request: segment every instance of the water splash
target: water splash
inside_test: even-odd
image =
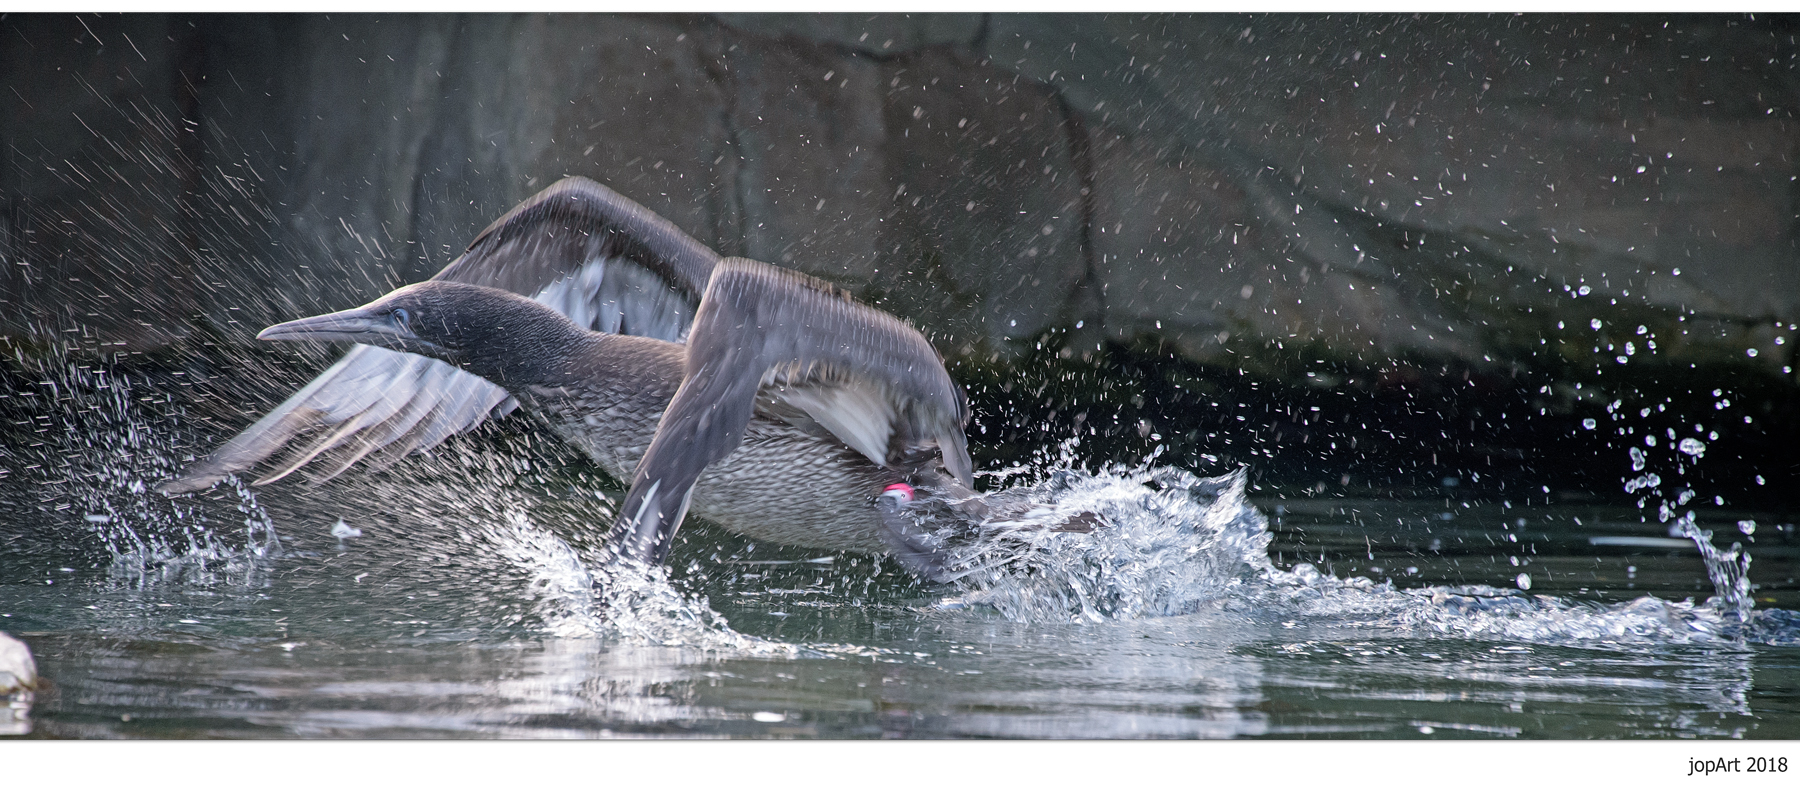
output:
[[[532,601],[533,613],[543,619],[542,631],[554,636],[576,638],[597,636],[593,577],[577,551],[556,535],[535,525],[523,510],[508,510],[505,522],[476,529],[477,535],[464,535],[472,543],[487,542],[496,556],[528,574],[524,584],[516,593]]]
[[[557,637],[594,638],[625,644],[684,648],[744,655],[796,655],[798,647],[741,634],[731,629],[725,617],[713,610],[705,597],[676,589],[662,566],[602,561],[604,557],[588,558],[555,534],[535,524],[524,510],[507,510],[503,522],[474,527],[464,535],[470,543],[491,545],[493,553],[529,575],[524,592],[533,602],[533,613],[542,620],[541,632]]]
[[[1735,614],[1739,622],[1750,622],[1754,601],[1748,576],[1751,559],[1740,543],[1733,542],[1729,550],[1721,552],[1711,543],[1712,531],[1699,529],[1694,520],[1693,513],[1689,512],[1680,519],[1676,528],[1680,534],[1693,540],[1703,559],[1709,578],[1716,591],[1715,608]]]
[[[247,483],[231,475],[209,493],[169,497],[154,491],[154,482],[172,477],[189,458],[178,445],[180,409],[157,413],[142,406],[136,381],[104,364],[58,358],[24,380],[14,378],[9,406],[25,405],[33,422],[46,427],[33,442],[8,442],[6,470],[29,470],[50,521],[101,545],[109,558],[108,579],[123,587],[265,586],[284,548],[273,519]],[[739,634],[700,597],[677,590],[661,568],[601,568],[598,556],[588,556],[529,518],[530,498],[520,490],[533,470],[530,461],[463,443],[391,475],[340,481],[335,503],[349,509],[423,514],[410,523],[414,556],[433,571],[504,582],[523,577],[510,595],[525,599],[524,614],[486,618],[502,626],[522,622],[543,635],[760,655],[793,654],[795,647]]]
[[[1114,469],[1095,474],[1066,469],[1054,471],[1041,483],[1007,490],[1002,496],[1030,504],[1024,515],[991,527],[973,543],[950,542],[965,602],[991,607],[1019,620],[1068,619],[1097,620],[1188,614],[1232,596],[1264,570],[1270,536],[1261,515],[1243,500],[1244,472],[1203,480],[1176,468]],[[1047,529],[1083,512],[1098,515],[1106,523],[1093,533],[1060,532]]]
[[[1679,437],[1674,427],[1666,430],[1668,463],[1672,461],[1674,478],[1671,492],[1663,490],[1663,477],[1654,471],[1645,471],[1651,458],[1642,447],[1628,447],[1632,471],[1642,473],[1632,478],[1621,478],[1625,493],[1638,494],[1637,507],[1646,512],[1654,500],[1658,523],[1669,524],[1668,534],[1673,537],[1685,537],[1693,541],[1702,558],[1716,595],[1708,604],[1712,609],[1734,615],[1739,623],[1751,622],[1754,605],[1748,574],[1751,558],[1740,543],[1733,543],[1729,550],[1721,552],[1711,542],[1712,533],[1698,528],[1693,510],[1689,510],[1677,517],[1677,509],[1684,507],[1696,496],[1696,490],[1685,481],[1705,456],[1706,444],[1696,437]],[[1644,437],[1645,447],[1656,448],[1660,444],[1654,432],[1648,432]],[[1637,412],[1642,419],[1652,413],[1646,406]],[[1697,421],[1692,427],[1696,435],[1705,429]],[[1612,412],[1623,403],[1617,399],[1607,409]],[[1715,430],[1707,436],[1716,440],[1720,434]],[[1714,397],[1722,396],[1721,390],[1714,389]],[[1753,523],[1746,536],[1755,532]],[[1719,401],[1721,407],[1729,401]]]
[[[665,567],[629,562],[616,562],[608,565],[598,575],[597,596],[601,603],[602,622],[608,631],[627,643],[691,648],[742,655],[777,655],[791,657],[800,655],[801,647],[743,634],[731,629],[727,620],[713,609],[704,596],[679,590],[670,582]]]
[[[1705,554],[1719,594],[1705,604],[1673,602],[1647,596],[1623,604],[1605,605],[1482,585],[1436,586],[1405,590],[1359,577],[1337,579],[1304,562],[1284,571],[1271,562],[1267,551],[1271,538],[1265,517],[1246,501],[1244,472],[1204,479],[1178,469],[1139,467],[1090,473],[1061,469],[1042,482],[1008,491],[1039,506],[1030,517],[1036,530],[1010,524],[1006,538],[991,538],[957,547],[957,565],[968,569],[956,583],[961,592],[949,605],[978,606],[1018,621],[1097,620],[1208,613],[1268,624],[1383,630],[1390,633],[1577,645],[1672,644],[1741,640],[1800,645],[1800,616],[1780,610],[1753,612],[1748,605],[1747,559],[1735,551]],[[1049,531],[1073,509],[1101,514],[1109,525],[1088,534]]]
[[[110,557],[109,576],[119,583],[140,587],[156,583],[262,584],[267,562],[283,548],[272,522],[248,486],[233,477],[227,481],[229,504],[236,510],[243,531],[223,524],[215,502],[192,499],[169,499],[149,487],[179,467],[181,454],[167,430],[141,408],[137,386],[132,377],[101,364],[83,364],[61,359],[37,373],[36,391],[7,393],[18,401],[39,401],[54,408],[38,409],[32,422],[49,429],[37,432],[38,439],[8,450],[8,465],[33,472],[44,496],[42,508],[60,520],[79,515],[78,527],[103,546]],[[161,416],[167,421],[180,416],[173,413]]]
[[[1007,521],[967,540],[951,541],[957,603],[989,609],[1017,622],[1093,621],[1188,615],[1227,617],[1267,624],[1305,623],[1319,627],[1376,628],[1394,632],[1548,643],[1680,643],[1734,639],[1800,644],[1800,618],[1784,610],[1753,611],[1742,548],[1719,553],[1686,517],[1682,528],[1699,543],[1718,594],[1702,606],[1650,598],[1607,606],[1478,585],[1402,590],[1362,578],[1335,579],[1304,563],[1283,571],[1270,561],[1268,522],[1245,498],[1245,473],[1205,479],[1179,469],[1143,464],[1091,472],[1074,468],[1075,444],[1064,443],[1035,482],[1021,482],[997,494],[1019,504]],[[607,563],[594,548],[581,549],[532,521],[530,499],[516,491],[527,461],[452,445],[405,480],[366,479],[359,494],[335,488],[334,501],[353,507],[360,496],[425,513],[452,541],[413,536],[411,546],[435,573],[508,581],[507,567],[521,576],[520,591],[544,635],[752,655],[859,654],[860,647],[796,646],[740,634],[701,596],[674,583],[665,569]],[[139,408],[130,378],[72,364],[41,383],[54,406],[36,422],[64,423],[28,448],[31,462],[13,450],[8,467],[37,467],[59,515],[103,544],[112,558],[112,578],[128,584],[257,584],[283,549],[272,520],[249,488],[235,478],[213,498],[163,498],[147,485],[174,472],[181,455],[158,422]],[[1088,534],[1049,529],[1083,512],[1097,515],[1104,525]],[[1034,470],[1021,468],[991,475],[1000,480],[1023,478]],[[217,511],[235,507],[242,531]]]

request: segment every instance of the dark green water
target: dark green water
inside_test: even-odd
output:
[[[179,431],[148,402],[165,394],[75,387],[38,425],[62,429],[9,435],[0,503],[0,627],[32,645],[42,677],[27,737],[518,737],[699,736],[831,738],[1049,737],[1500,738],[1800,738],[1800,542],[1779,514],[1690,508],[1721,550],[1738,541],[1752,554],[1749,622],[1721,603],[1699,552],[1648,510],[1452,496],[1354,499],[1257,490],[1159,468],[1072,470],[1031,489],[1047,503],[1077,503],[1107,513],[1110,532],[1062,536],[1033,558],[947,586],[922,585],[885,561],[755,545],[701,525],[685,528],[665,582],[603,577],[595,559],[613,491],[581,462],[524,430],[486,432],[384,473],[351,475],[318,487],[279,485],[169,500],[143,489],[180,460]],[[1044,477],[1042,469],[988,486],[1024,485]],[[340,541],[331,531],[339,519],[363,534]]]

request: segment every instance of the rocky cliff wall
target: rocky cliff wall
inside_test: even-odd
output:
[[[948,357],[1005,363],[1052,329],[1068,355],[1151,335],[1193,361],[1244,364],[1294,347],[1372,366],[1393,358],[1446,359],[1478,369],[1728,364],[1791,381],[1800,299],[1800,46],[1792,17],[1008,16],[7,16],[0,31],[0,332],[24,348],[76,337],[142,351],[201,336],[242,344],[263,324],[359,302],[441,268],[492,217],[565,173],[592,176],[639,200],[722,251],[774,261],[829,278],[928,329]]]

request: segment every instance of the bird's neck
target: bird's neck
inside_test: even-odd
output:
[[[681,381],[685,348],[679,344],[648,338],[593,332],[580,328],[560,314],[547,309],[509,318],[506,323],[494,325],[488,340],[479,345],[483,352],[458,362],[462,368],[503,387],[516,395],[535,388],[569,389],[591,399],[643,401],[635,407],[659,414]]]
[[[479,350],[456,361],[461,368],[510,390],[531,386],[547,386],[559,383],[573,362],[589,353],[594,334],[578,327],[564,317],[547,308],[541,310],[517,311],[482,328],[483,338],[472,346]]]

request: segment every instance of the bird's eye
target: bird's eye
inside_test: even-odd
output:
[[[410,314],[405,308],[395,308],[392,312],[392,318],[396,325],[402,328],[409,328]]]

